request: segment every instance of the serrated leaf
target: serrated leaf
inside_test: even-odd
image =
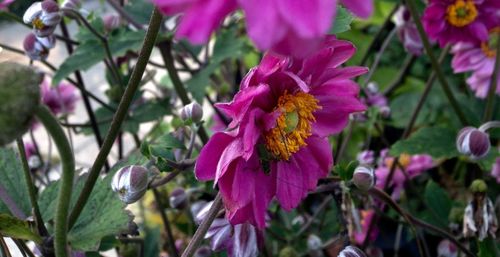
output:
[[[23,215],[30,216],[31,212],[31,205],[29,201],[28,189],[25,182],[22,165],[19,158],[14,150],[9,148],[0,148],[0,185],[5,190],[4,194],[11,199],[16,206],[16,208],[23,212]],[[5,213],[14,215],[5,204],[0,199],[0,213]]]
[[[173,149],[186,149],[185,145],[171,134],[166,134],[162,136],[153,144],[156,145],[166,148]]]
[[[16,239],[31,240],[38,244],[42,243],[42,238],[37,234],[33,232],[30,225],[28,221],[24,221],[11,216],[7,214],[2,213],[0,216],[0,233],[2,236],[11,237]]]
[[[331,29],[330,30],[330,34],[336,34],[341,33],[347,31],[351,29],[351,24],[354,19],[353,15],[345,8],[341,6],[337,6],[337,12],[334,23]]]
[[[452,202],[446,191],[442,189],[439,185],[431,180],[430,179],[426,186],[424,194],[424,200],[428,207],[433,219],[438,222],[434,222],[433,224],[438,224],[443,228],[447,227],[448,223],[448,216],[452,207]]]
[[[455,146],[455,138],[457,132],[451,129],[442,127],[425,127],[412,134],[408,139],[396,142],[390,149],[390,155],[396,156],[404,153],[409,154],[430,154],[434,159],[445,158],[452,158],[458,156],[458,153]]]

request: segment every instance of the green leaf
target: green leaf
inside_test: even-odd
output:
[[[154,228],[145,227],[144,250],[144,257],[155,257],[159,256],[159,254],[160,248],[159,250],[160,242],[160,230],[158,227]]]
[[[458,156],[458,153],[455,146],[455,138],[457,132],[451,129],[442,127],[424,127],[413,134],[407,139],[396,142],[390,149],[390,155],[396,156],[404,153],[409,154],[430,154],[434,159],[445,158],[452,158]]]
[[[155,145],[160,146],[164,148],[175,149],[186,149],[185,145],[171,134],[166,134],[162,136],[155,142],[154,146]]]
[[[337,12],[334,23],[331,29],[330,30],[330,34],[336,34],[340,33],[345,32],[351,29],[351,24],[354,19],[353,15],[345,8],[341,6],[337,7]]]
[[[138,0],[134,0],[132,1],[128,1],[127,5],[125,5],[124,10],[132,16],[134,20],[142,24],[147,24],[151,15],[151,13],[154,7],[152,3],[149,1]]]
[[[340,178],[344,181],[348,181],[352,179],[354,172],[354,171],[358,165],[358,162],[356,161],[352,161],[348,163],[341,163],[336,165],[334,169],[337,174],[339,174]]]
[[[170,99],[165,99],[160,101],[153,101],[149,100],[143,104],[139,106],[132,111],[131,119],[137,122],[141,123],[153,121],[158,119],[168,114],[172,114],[168,103]]]
[[[0,214],[0,234],[3,236],[11,237],[16,239],[31,240],[38,244],[42,243],[42,238],[37,234],[33,232],[30,225],[28,221],[24,221],[11,216],[7,214]]]
[[[478,241],[478,249],[479,247],[478,257],[498,257],[499,251],[498,245],[496,244],[494,239],[490,237],[488,237],[482,241]]]
[[[432,218],[435,222],[432,224],[438,224],[443,228],[447,227],[448,223],[448,218],[450,211],[452,207],[452,202],[446,191],[439,186],[438,184],[431,180],[430,179],[426,186],[424,194],[424,200],[428,207],[429,207]]]
[[[16,204],[18,209],[23,212],[26,216],[30,216],[31,212],[31,205],[29,201],[29,197],[27,185],[26,185],[22,166],[19,158],[14,150],[9,148],[0,148],[0,185],[5,191],[6,196],[10,198]],[[7,206],[0,199],[0,213],[12,214]]]

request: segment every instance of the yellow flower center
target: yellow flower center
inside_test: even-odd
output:
[[[43,29],[45,26],[43,22],[40,18],[35,18],[32,23],[35,28],[39,30]]]
[[[458,0],[453,4],[447,7],[447,14],[446,18],[449,23],[457,27],[463,27],[470,24],[476,19],[478,14],[477,9],[473,1],[474,0]]]
[[[319,101],[309,94],[301,92],[291,95],[286,92],[278,100],[278,104],[275,110],[281,110],[281,115],[277,118],[276,125],[273,129],[266,132],[264,136],[265,140],[265,147],[275,158],[283,160],[288,160],[292,154],[298,152],[301,147],[307,145],[305,141],[311,134],[312,128],[311,123],[316,121],[313,112],[321,108],[318,104]]]
[[[491,58],[495,58],[496,56],[496,49],[500,35],[500,27],[496,27],[491,30],[490,29],[489,40],[481,43],[481,48],[483,52],[487,57]]]
[[[400,155],[398,161],[399,165],[404,168],[407,168],[411,161],[411,156],[407,154],[404,153]],[[392,166],[394,162],[394,158],[387,158],[385,161],[386,168],[387,167],[392,167]]]

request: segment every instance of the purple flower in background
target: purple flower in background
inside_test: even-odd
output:
[[[412,19],[410,14],[407,8],[402,5],[394,15],[393,20],[397,28],[397,32],[400,39],[404,46],[407,51],[419,57],[423,52],[423,44],[420,37],[416,26]]]
[[[497,12],[500,7],[500,1],[496,0],[431,0],[425,11],[422,20],[426,31],[430,38],[436,40],[443,48],[447,43],[468,42],[475,43],[487,40],[488,36],[488,30],[499,25],[499,17]]]
[[[375,159],[375,155],[374,151],[368,150],[367,150],[360,152],[357,156],[357,161],[362,165],[366,165],[370,166],[374,164]]]
[[[374,1],[372,0],[340,0],[341,3],[348,9],[357,16],[363,18],[367,18],[373,13],[374,7]]]
[[[14,0],[0,0],[0,10],[6,9],[8,6],[14,2]]]
[[[388,182],[388,185],[393,188],[392,198],[399,199],[401,193],[404,188],[404,184],[408,179],[412,179],[420,175],[425,171],[434,167],[434,164],[431,156],[423,154],[421,155],[416,155],[401,154],[397,163],[401,164],[396,166],[393,176],[391,181]],[[395,158],[390,156],[382,157],[383,159],[381,165],[375,170],[376,178],[377,176],[376,185],[378,188],[382,189],[386,183],[392,166],[394,162]],[[401,165],[404,169],[404,172],[400,167]],[[381,155],[385,155],[382,152]]]
[[[494,164],[493,164],[491,172],[491,176],[492,176],[496,179],[497,183],[499,183],[500,185],[500,157],[497,157]]]
[[[359,231],[355,231],[353,234],[354,240],[357,244],[362,245],[366,239],[368,231],[375,215],[375,211],[371,210],[362,210],[360,211],[361,217],[361,230]],[[376,227],[373,228],[371,232],[368,240],[373,241],[375,240],[380,230]]]
[[[23,18],[24,23],[29,24],[33,26],[33,32],[39,37],[45,37],[51,35],[61,20],[62,16],[59,7],[57,3],[51,0],[45,0],[45,1],[33,3],[25,12]]]
[[[53,35],[45,37],[38,37],[33,33],[30,32],[25,38],[23,42],[23,47],[27,56],[33,60],[42,60],[40,61],[46,60],[51,49],[55,47],[56,41],[55,37]]]
[[[446,239],[443,239],[439,244],[437,249],[438,255],[440,257],[457,257],[458,255],[458,250],[456,245],[450,241]]]
[[[51,86],[51,81],[45,78],[41,85],[42,98],[42,102],[49,107],[50,110],[56,115],[62,114],[66,115],[73,112],[75,108],[76,103],[79,98],[76,93],[75,87],[67,83],[61,83],[56,86]]]
[[[485,98],[488,92],[491,81],[491,78],[494,71],[496,52],[496,42],[500,34],[500,28],[496,28],[491,31],[487,40],[477,44],[467,43],[457,43],[452,49],[453,57],[452,66],[455,73],[472,72],[467,81],[468,86],[474,91],[476,96],[480,98]],[[500,96],[500,76],[497,82],[496,94]]]

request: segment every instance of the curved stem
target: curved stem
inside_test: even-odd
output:
[[[155,8],[152,14],[149,25],[140,54],[125,91],[120,102],[102,146],[94,163],[89,172],[88,178],[72,211],[69,220],[69,227],[71,228],[75,223],[88,200],[102,168],[117,136],[118,136],[121,126],[127,114],[129,108],[132,102],[133,97],[139,86],[154,45],[162,20],[162,14]]]
[[[450,104],[454,110],[457,116],[460,121],[464,126],[468,124],[466,117],[460,107],[451,90],[449,85],[436,57],[433,52],[432,47],[427,37],[417,10],[414,0],[405,0],[407,7],[411,14],[412,18],[415,23],[426,52],[431,62],[433,69],[436,73],[437,77],[444,92]]]
[[[497,44],[495,64],[494,67],[494,71],[492,75],[489,87],[487,100],[483,119],[484,122],[491,120],[493,116],[493,112],[495,104],[495,100],[496,90],[498,85],[498,81],[500,69],[500,40],[499,40],[498,40]],[[500,36],[496,35],[496,36],[500,39]]]
[[[68,220],[69,207],[73,185],[73,181],[75,170],[75,165],[73,153],[68,140],[63,130],[56,119],[52,114],[48,108],[44,106],[40,106],[35,112],[35,115],[44,126],[47,131],[51,136],[58,150],[61,159],[62,167],[62,171],[55,216],[55,239],[54,241],[56,257],[67,257],[67,242]]]
[[[500,128],[500,121],[489,121],[482,125],[478,128],[479,130],[485,132],[490,129],[493,128]]]

